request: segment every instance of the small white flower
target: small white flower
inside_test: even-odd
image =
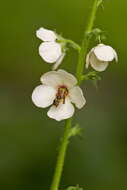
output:
[[[98,44],[96,47],[92,48],[92,49],[88,54],[86,58],[86,67],[87,69],[90,63],[91,67],[97,71],[101,71],[100,72],[105,70],[108,67],[109,63],[109,62],[113,61],[114,58],[117,62],[118,60],[117,54],[116,52],[112,47],[102,44]]]
[[[45,62],[50,63],[55,63],[56,61],[56,65],[54,66],[55,70],[61,63],[65,54],[66,53],[62,52],[62,48],[61,44],[56,42],[56,41],[58,38],[57,34],[54,31],[48,30],[44,28],[40,28],[40,29],[36,31],[36,36],[43,41],[39,47],[39,55],[43,58]],[[62,56],[62,60],[61,58]]]
[[[85,105],[86,101],[84,97],[83,93],[80,87],[76,85],[77,83],[77,79],[71,74],[63,70],[59,70],[57,71],[51,71],[46,73],[42,75],[40,81],[41,79],[42,84],[36,87],[33,92],[32,95],[32,100],[34,104],[38,107],[43,108],[45,108],[51,105],[52,105],[49,110],[47,114],[49,117],[58,121],[60,121],[66,119],[67,119],[73,116],[75,110],[73,104],[79,109],[80,109]]]

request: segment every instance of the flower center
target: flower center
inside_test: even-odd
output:
[[[61,103],[65,104],[65,99],[68,94],[68,90],[66,86],[60,86],[58,89],[55,100],[54,99],[53,105],[55,105],[56,107],[60,104],[59,103],[63,102]]]

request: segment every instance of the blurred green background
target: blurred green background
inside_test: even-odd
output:
[[[35,31],[42,26],[50,29],[54,29],[65,37],[70,38],[80,44],[92,0],[34,0],[28,1],[24,0],[20,1],[13,0],[9,1],[1,1],[0,14],[1,19],[0,40],[0,47],[1,51],[0,56],[0,132],[0,189],[3,190],[26,190],[30,189],[32,190],[49,189],[55,165],[58,148],[59,139],[63,132],[64,122],[57,122],[46,117],[46,110],[39,109],[34,106],[31,101],[31,94],[34,87],[40,83],[39,79],[42,73],[47,72],[50,68],[49,64],[44,63],[38,54],[38,47],[41,41],[36,38]],[[119,64],[112,63],[102,75],[102,81],[100,82],[97,91],[90,82],[86,82],[82,86],[88,104],[83,108],[81,112],[77,111],[75,121],[78,120],[83,129],[83,133],[82,138],[76,137],[71,141],[67,155],[61,185],[61,190],[70,185],[80,184],[84,189],[93,190],[107,190],[127,189],[127,50],[126,46],[127,42],[127,26],[126,22],[127,14],[127,1],[105,0],[104,7],[99,9],[96,22],[96,26],[107,32],[107,40],[105,43],[112,45],[117,51],[119,56]],[[70,50],[67,55],[61,67],[74,73],[77,59],[76,51]]]

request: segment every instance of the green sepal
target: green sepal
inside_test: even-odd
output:
[[[99,41],[100,44],[102,40],[103,42],[106,38],[105,32],[98,28],[94,28],[91,32],[87,32],[86,35],[87,38],[89,39],[93,38],[96,40],[94,41]]]
[[[97,7],[99,7],[103,2],[103,0],[98,0]]]
[[[95,37],[99,35],[103,32],[102,30],[98,28],[94,28],[92,31],[88,32],[86,32],[86,37],[88,38],[92,38],[94,35]]]
[[[92,71],[84,75],[82,75],[81,79],[84,80],[93,80],[91,81],[97,80],[95,81],[101,80],[101,77],[99,76],[97,71]]]
[[[81,79],[84,80],[88,80],[92,81],[92,82],[96,89],[98,86],[98,81],[102,80],[101,79],[101,77],[99,76],[97,71],[92,71],[87,74],[85,75],[82,75]]]
[[[83,190],[83,188],[79,187],[79,185],[75,186],[71,186],[66,189],[67,190]]]
[[[82,130],[79,125],[80,124],[76,124],[75,126],[71,128],[69,134],[69,138],[72,137],[79,135],[81,135],[81,130]]]

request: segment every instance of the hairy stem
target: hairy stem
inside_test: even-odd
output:
[[[66,152],[69,141],[69,134],[71,127],[71,119],[68,119],[66,122],[66,124],[64,130],[63,138],[61,140],[61,145],[59,151],[58,157],[57,160],[55,171],[52,183],[50,190],[58,190],[61,177],[64,163]]]
[[[94,21],[95,19],[98,6],[98,0],[93,0],[93,3],[91,9],[90,15],[89,17],[87,26],[85,30],[83,40],[82,39],[81,51],[79,53],[79,59],[76,70],[76,75],[78,80],[78,84],[80,84],[82,80],[82,76],[84,69],[85,59],[87,52],[87,51],[89,44],[89,39],[86,34],[90,33],[92,30],[94,25]]]

